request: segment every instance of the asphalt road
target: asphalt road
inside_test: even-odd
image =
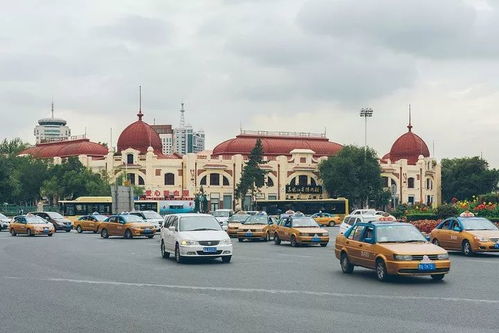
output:
[[[92,233],[83,234],[58,232],[54,237],[11,237],[7,232],[0,232],[0,332],[280,332],[492,332],[499,332],[499,255],[481,255],[472,259],[452,253],[452,271],[442,282],[427,278],[400,278],[388,283],[377,282],[374,272],[357,268],[353,275],[343,275],[329,243],[327,248],[313,247],[291,248],[288,244],[277,246],[270,242],[234,242],[234,254],[231,264],[222,264],[220,260],[197,261],[178,265],[171,259],[161,259],[158,239],[103,239]],[[331,228],[333,237],[339,228]]]

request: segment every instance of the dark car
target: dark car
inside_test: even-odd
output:
[[[65,230],[66,232],[70,232],[72,228],[72,224],[70,220],[66,219],[65,217],[58,213],[54,212],[33,212],[32,214],[36,215],[44,219],[53,224],[56,231],[59,230]]]

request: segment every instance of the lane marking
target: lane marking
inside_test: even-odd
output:
[[[301,290],[268,289],[250,288],[218,287],[197,286],[176,285],[145,283],[139,283],[112,281],[82,280],[78,279],[49,278],[43,279],[16,277],[3,277],[6,279],[39,281],[54,282],[62,282],[79,284],[102,285],[124,286],[135,287],[146,287],[170,289],[185,290],[215,291],[228,292],[255,293],[298,295],[317,296],[340,297],[376,299],[420,301],[434,301],[457,302],[479,303],[488,304],[499,304],[499,300],[489,299],[478,299],[468,298],[446,297],[418,296],[399,296],[368,294],[338,293]]]

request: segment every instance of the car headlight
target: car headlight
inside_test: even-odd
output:
[[[222,245],[230,245],[232,244],[230,239],[223,239],[225,240],[221,240],[219,244]]]
[[[197,241],[187,240],[182,240],[180,244],[184,246],[187,245],[195,245],[199,243]]]
[[[480,236],[475,236],[475,238],[474,236],[475,240],[482,242],[486,242],[489,241],[489,238]]]
[[[447,253],[443,253],[445,254],[438,254],[437,258],[439,259],[437,260],[444,260],[449,259],[449,254]]]
[[[413,259],[412,255],[399,255],[395,254],[394,257],[395,260],[400,261],[411,261]]]

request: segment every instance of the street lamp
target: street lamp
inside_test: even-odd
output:
[[[367,151],[367,119],[373,116],[373,109],[371,108],[362,108],[359,115],[365,119],[365,151]]]

